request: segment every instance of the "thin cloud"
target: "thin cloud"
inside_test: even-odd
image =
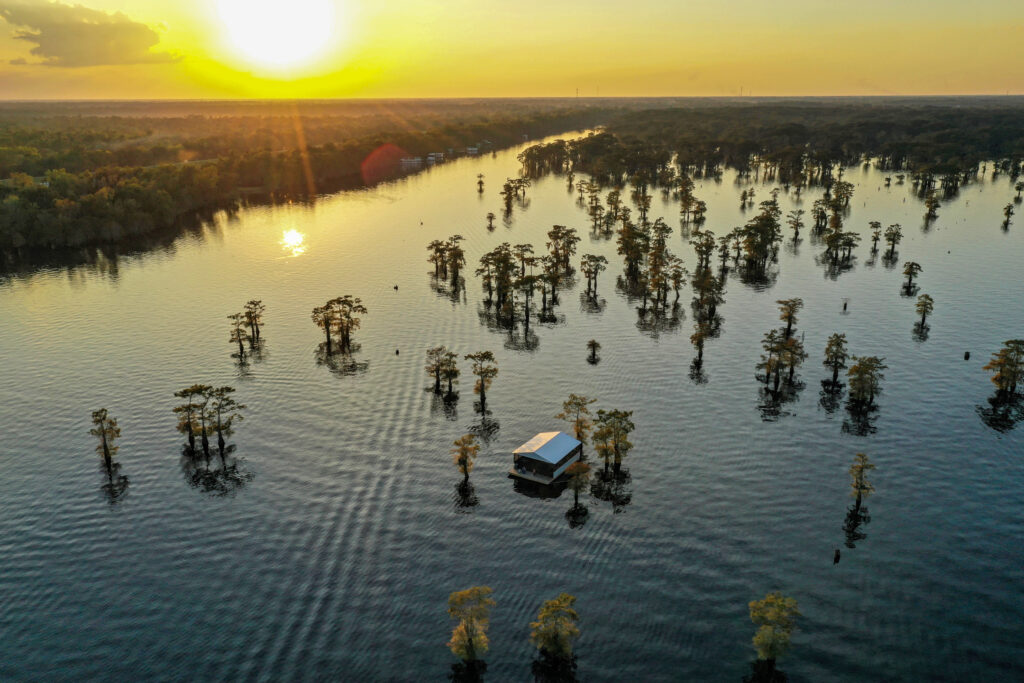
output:
[[[18,29],[13,32],[14,38],[34,45],[29,53],[39,61],[29,61],[23,58],[11,60],[13,65],[39,65],[70,68],[108,65],[147,64],[176,61],[173,55],[150,51],[160,42],[159,34],[147,25],[133,20],[121,12],[110,14],[78,5],[68,5],[57,2],[33,2],[29,0],[0,0],[0,18]]]

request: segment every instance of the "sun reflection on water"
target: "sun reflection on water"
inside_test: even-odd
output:
[[[304,235],[295,229],[291,229],[284,232],[280,243],[284,249],[291,252],[291,256],[295,257],[305,253],[306,247],[304,243]]]

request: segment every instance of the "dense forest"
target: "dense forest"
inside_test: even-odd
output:
[[[196,211],[230,207],[247,196],[274,199],[309,196],[341,188],[371,184],[396,172],[399,158],[441,152],[450,158],[471,146],[492,150],[542,136],[595,125],[609,117],[608,108],[513,101],[504,106],[483,103],[357,106],[350,111],[304,105],[270,105],[252,111],[244,105],[213,109],[200,107],[201,114],[184,115],[155,104],[124,117],[87,107],[75,116],[69,105],[55,105],[48,117],[39,118],[38,105],[0,107],[0,248],[10,260],[29,250],[117,243],[187,222]]]
[[[571,170],[590,174],[600,182],[616,184],[629,177],[656,184],[663,179],[671,161],[695,177],[717,175],[725,166],[747,173],[757,165],[783,183],[797,185],[826,181],[835,167],[845,167],[873,158],[881,169],[916,174],[927,189],[938,183],[949,193],[968,180],[984,162],[993,162],[1004,172],[1019,173],[1024,155],[1024,98],[938,98],[926,100],[887,99],[876,100],[771,101],[746,104],[740,101],[696,107],[677,107],[625,112],[608,122],[606,133],[569,143],[533,147],[522,156],[526,174]]]
[[[981,163],[993,161],[995,170],[1019,175],[1024,154],[1024,101],[1019,98],[766,100],[443,100],[271,103],[261,102],[9,103],[0,106],[0,253],[9,265],[43,249],[122,244],[194,223],[198,212],[235,207],[241,200],[295,198],[374,183],[397,172],[400,157],[442,152],[449,158],[472,146],[487,151],[570,130],[605,125],[605,132],[575,141],[533,146],[522,157],[525,175],[568,170],[588,173],[599,183],[619,184],[628,179],[654,184],[672,184],[672,162],[691,177],[715,176],[727,165],[746,173],[756,168],[788,185],[829,184],[833,170],[871,158],[883,169],[911,173],[923,193],[939,186],[949,195],[975,175]]]

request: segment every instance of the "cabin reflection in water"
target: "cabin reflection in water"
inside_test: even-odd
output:
[[[517,493],[531,498],[546,499],[554,499],[559,498],[568,486],[567,482],[561,480],[549,485],[536,483],[536,482],[517,476],[514,477],[510,476],[513,481],[513,490]]]
[[[509,476],[541,485],[549,485],[564,477],[566,469],[574,462],[578,461],[582,454],[582,443],[561,431],[540,433],[513,451],[513,466],[509,472]]]

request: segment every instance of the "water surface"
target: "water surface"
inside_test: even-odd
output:
[[[485,583],[495,590],[488,678],[527,680],[532,653],[528,626],[542,601],[564,590],[578,596],[580,677],[585,680],[739,680],[753,656],[747,602],[776,589],[796,597],[804,616],[782,666],[794,681],[1013,680],[1024,675],[1022,428],[1000,434],[983,424],[976,411],[993,389],[981,367],[1003,340],[1024,335],[1021,226],[1000,230],[1001,208],[1012,196],[1008,177],[969,185],[925,229],[922,205],[907,186],[885,188],[879,171],[851,168],[846,177],[858,186],[846,225],[868,237],[868,220],[904,224],[898,259],[922,263],[921,289],[937,301],[927,342],[913,338],[914,299],[900,296],[901,268],[888,269],[862,245],[854,268],[832,280],[814,258],[824,250],[809,239],[783,247],[773,284],[755,287],[729,276],[722,336],[706,343],[703,384],[690,379],[692,318],[685,289],[680,326],[653,331],[638,327],[636,307],[614,288],[622,266],[613,242],[589,237],[587,217],[560,177],[536,181],[509,223],[487,231],[485,213],[500,211],[499,185],[519,167],[513,149],[487,158],[461,160],[393,183],[301,204],[245,209],[161,250],[96,269],[46,270],[0,283],[0,425],[0,678],[7,680],[442,680],[451,662],[446,601],[450,591]],[[636,426],[625,506],[583,497],[591,511],[584,527],[568,528],[569,493],[550,500],[522,495],[506,477],[512,449],[538,432],[562,427],[553,417],[570,391],[596,397],[602,407],[632,409]],[[488,327],[474,268],[480,255],[503,241],[542,244],[553,223],[579,228],[582,251],[607,255],[612,267],[599,278],[600,310],[581,305],[582,282],[563,294],[557,324],[534,324],[530,341]],[[241,468],[252,477],[229,496],[191,488],[182,469],[172,392],[194,382],[235,385],[248,410],[234,437]],[[846,332],[852,353],[884,356],[889,366],[873,435],[844,432],[845,409],[829,413],[819,405],[823,341],[834,331]],[[764,421],[755,370],[762,334],[779,324],[775,300],[795,296],[806,302],[797,327],[811,356],[801,374],[805,388],[778,419]],[[458,406],[449,409],[429,393],[423,351],[440,343],[461,353],[494,350],[501,372],[488,395],[489,419],[475,413],[466,363]],[[368,307],[352,372],[336,372],[316,361],[321,334],[308,317],[313,306],[350,292]],[[867,537],[832,564],[849,501],[847,468],[859,450],[876,462]],[[121,502],[108,505],[89,427],[89,412],[104,405],[120,420],[122,472],[131,482]],[[226,317],[253,297],[267,304],[264,359],[240,371],[231,355]],[[466,236],[467,290],[453,299],[432,287],[425,245],[456,233]],[[449,444],[470,429],[489,435],[472,476],[479,506],[459,509]],[[707,227],[721,234],[743,222],[734,175],[699,181],[694,192],[709,204]],[[656,193],[652,214],[677,223],[678,205]],[[693,252],[677,229],[671,247],[693,268]],[[782,209],[809,208],[821,191],[808,191],[801,204],[783,193]],[[588,364],[585,341],[601,341],[601,363]],[[487,177],[484,196],[476,194],[476,174]]]

